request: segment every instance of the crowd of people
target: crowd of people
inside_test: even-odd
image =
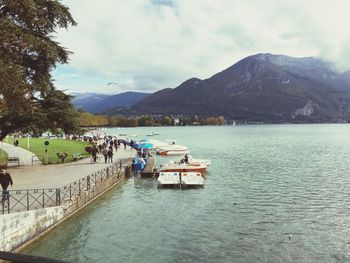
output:
[[[103,155],[105,163],[109,162],[113,163],[113,159],[114,151],[119,151],[117,150],[121,148],[119,147],[124,147],[124,149],[126,149],[127,145],[126,141],[111,137],[112,136],[106,136],[103,138],[103,142],[98,144],[94,145],[91,151],[92,158],[93,162],[97,162],[98,154]],[[134,144],[132,140],[131,139],[130,146],[132,148]]]

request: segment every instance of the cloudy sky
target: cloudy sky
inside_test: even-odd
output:
[[[115,94],[127,91],[153,92],[165,88],[172,88],[189,78],[194,77],[204,79],[230,66],[246,56],[258,53],[282,54],[299,57],[306,56],[318,56],[333,62],[341,69],[350,69],[350,31],[348,27],[350,23],[350,0],[344,0],[173,0],[62,0],[63,5],[68,6],[78,25],[59,32],[56,40],[73,52],[69,65],[59,66],[53,71],[57,88],[73,92],[91,92]]]

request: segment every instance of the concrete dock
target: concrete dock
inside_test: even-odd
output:
[[[141,174],[141,176],[146,177],[153,177],[155,175],[155,171],[156,159],[154,156],[152,156],[148,158],[147,164],[145,168],[143,170]]]

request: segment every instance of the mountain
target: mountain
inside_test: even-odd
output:
[[[91,104],[96,104],[100,102],[102,100],[110,96],[110,95],[105,94],[91,93],[74,93],[70,95],[74,96],[72,102],[76,109],[82,109],[86,110]]]
[[[90,93],[82,94],[75,94],[76,97],[73,101],[73,103],[77,109],[81,108],[88,112],[93,113],[100,113],[105,111],[110,108],[125,107],[129,107],[140,101],[150,95],[148,93],[130,92],[121,93],[116,95],[111,95]]]
[[[131,107],[130,112],[148,114],[160,114],[218,116],[222,115],[230,119],[245,121],[284,122],[324,122],[350,120],[350,72],[343,73],[339,72],[329,63],[318,58],[309,57],[303,58],[295,58],[282,55],[258,54],[243,59],[226,69],[205,80],[194,78],[187,80],[174,89],[163,89],[149,96]]]

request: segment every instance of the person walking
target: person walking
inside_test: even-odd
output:
[[[4,169],[2,169],[0,173],[0,183],[2,187],[3,191],[2,193],[2,197],[1,201],[4,206],[4,202],[9,201],[9,192],[7,189],[9,185],[9,184],[13,185],[13,182],[10,174]]]
[[[97,160],[97,156],[98,150],[96,146],[97,145],[94,145],[91,151],[93,161],[95,164]]]
[[[2,169],[0,173],[0,183],[2,187],[3,191],[7,191],[8,186],[11,184],[12,187],[13,183],[13,182],[10,174],[4,169]]]
[[[112,164],[113,160],[113,151],[114,150],[110,149],[108,151],[108,162],[111,162]]]
[[[107,148],[103,148],[102,152],[104,157],[105,163],[107,163],[108,153],[108,149]]]

